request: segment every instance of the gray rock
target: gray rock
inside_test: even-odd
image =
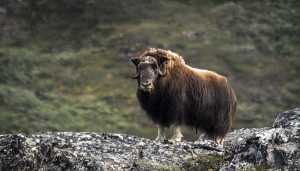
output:
[[[300,140],[300,129],[299,125],[300,121],[300,108],[295,109],[278,114],[272,127],[267,128],[240,129],[229,133],[225,140],[224,148],[208,140],[202,140],[195,142],[183,142],[174,144],[167,142],[161,143],[151,140],[134,136],[122,134],[96,133],[86,133],[64,132],[24,135],[26,134],[14,134],[0,135],[0,170],[210,170],[253,170],[257,169],[286,170],[300,170],[300,164],[299,160],[300,156],[299,144]]]
[[[242,129],[229,133],[226,139],[225,146],[226,152],[225,156],[229,157],[229,165],[224,165],[222,169],[227,170],[239,170],[246,169],[250,170],[259,168],[275,170],[300,170],[300,152],[299,148],[300,138],[300,108],[295,109],[291,110],[278,114],[271,128],[264,128]]]

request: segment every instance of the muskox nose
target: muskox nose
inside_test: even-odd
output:
[[[142,83],[143,88],[144,87],[148,87],[151,86],[151,82],[150,81],[146,81]]]

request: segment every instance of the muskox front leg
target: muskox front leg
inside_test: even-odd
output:
[[[170,141],[175,142],[180,142],[182,140],[183,136],[183,135],[181,131],[181,127],[177,125],[176,125],[174,129],[174,133],[171,139],[170,140]]]
[[[219,145],[223,145],[224,141],[224,137],[218,137],[217,139],[216,137],[216,141]]]
[[[158,130],[158,134],[155,140],[156,141],[164,142],[166,140],[165,129],[163,126],[159,125],[157,125]]]

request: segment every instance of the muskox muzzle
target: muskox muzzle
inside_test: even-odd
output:
[[[139,88],[144,91],[149,92],[153,89],[154,89],[154,86],[152,82],[150,81],[143,81],[145,82],[141,82]]]

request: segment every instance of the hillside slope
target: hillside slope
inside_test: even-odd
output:
[[[246,127],[261,127],[270,125],[271,114],[300,104],[300,82],[299,75],[300,71],[299,24],[299,3],[295,1],[247,1],[239,2],[193,0],[187,1],[138,1],[134,0],[124,1],[95,1],[91,0],[61,1],[19,1],[14,0],[0,2],[0,117],[0,132],[66,131],[111,131],[152,137],[156,134],[152,125],[138,106],[135,96],[136,83],[128,77],[134,72],[133,66],[128,61],[129,57],[147,47],[158,47],[170,49],[182,55],[190,66],[214,70],[228,77],[236,91],[239,103],[235,128]]]

